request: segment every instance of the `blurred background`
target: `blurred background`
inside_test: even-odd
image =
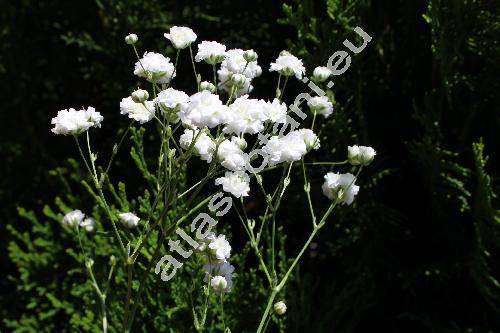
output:
[[[55,241],[43,233],[43,216],[48,214],[48,206],[67,189],[60,183],[60,174],[75,178],[70,157],[77,157],[72,141],[52,135],[50,121],[59,109],[93,105],[106,117],[100,132],[97,146],[109,149],[116,137],[106,137],[120,121],[118,102],[138,84],[132,73],[135,56],[122,40],[130,31],[139,34],[141,51],[157,50],[172,57],[176,53],[162,36],[172,25],[190,26],[202,40],[217,40],[231,47],[254,48],[265,73],[256,82],[255,96],[261,97],[273,95],[276,77],[266,71],[268,64],[285,48],[304,60],[309,75],[315,66],[324,65],[332,53],[343,48],[343,39],[356,40],[352,28],[359,26],[373,37],[365,50],[354,57],[348,72],[336,78],[332,91],[337,118],[323,126],[323,149],[340,160],[345,159],[345,147],[356,143],[373,146],[379,154],[360,182],[363,186],[354,210],[341,211],[331,227],[326,228],[300,267],[289,290],[287,332],[459,332],[500,332],[500,248],[499,177],[500,119],[499,114],[500,2],[487,0],[374,1],[366,0],[301,0],[279,1],[259,0],[177,1],[155,0],[5,0],[0,11],[0,125],[0,257],[0,332],[66,332],[70,306],[55,296],[64,288],[72,288],[63,266],[51,252]],[[308,215],[300,196],[287,199],[284,222],[290,235],[286,245],[295,252],[307,228]],[[305,91],[304,84],[290,81],[290,95]],[[134,178],[127,169],[116,168],[118,179]],[[178,72],[190,69],[186,53]],[[191,75],[176,82],[181,87],[191,84]],[[314,186],[319,187],[324,170],[318,170]]]

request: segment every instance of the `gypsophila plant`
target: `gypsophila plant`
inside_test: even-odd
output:
[[[227,302],[234,289],[252,287],[239,285],[239,281],[261,280],[267,303],[251,305],[262,310],[261,317],[251,318],[257,333],[266,331],[272,322],[278,323],[287,310],[285,288],[306,250],[322,228],[329,224],[335,208],[352,204],[361,188],[355,182],[362,169],[374,160],[374,148],[354,145],[345,149],[345,160],[338,162],[329,161],[327,156],[320,162],[307,162],[307,154],[320,148],[320,140],[313,130],[320,118],[336,117],[332,102],[324,94],[314,97],[304,93],[288,106],[286,100],[286,85],[291,80],[313,81],[309,87],[317,93],[340,64],[329,61],[327,67],[317,67],[309,79],[302,60],[284,50],[269,67],[269,72],[276,72],[277,86],[267,100],[252,98],[253,83],[262,73],[255,50],[229,49],[216,41],[200,41],[196,54],[193,45],[198,37],[189,27],[173,27],[164,35],[176,49],[175,60],[156,52],[144,52],[141,58],[138,48],[139,37],[133,33],[124,38],[138,57],[133,72],[141,81],[140,87],[119,102],[120,113],[129,119],[129,123],[106,161],[94,149],[90,134],[101,127],[103,116],[93,108],[61,110],[52,120],[52,133],[72,136],[90,180],[82,182],[100,210],[98,214],[75,207],[67,208],[60,220],[66,232],[73,234],[75,249],[79,254],[98,302],[102,331],[134,331],[134,322],[149,284],[157,283],[158,279],[167,286],[177,279],[186,279],[187,283],[171,289],[170,293],[189,294],[193,328],[197,331],[230,331],[239,325],[231,317]],[[280,223],[280,210],[291,181],[303,183],[304,206],[309,211],[311,230],[299,252],[286,259],[283,243],[287,232]],[[110,178],[114,165],[114,161],[129,132],[133,143],[132,157],[144,179],[146,192],[135,200],[149,208],[137,211],[126,201],[125,184],[118,184],[119,194]],[[110,262],[106,279],[100,281],[95,273],[92,236],[102,234],[110,235],[107,239],[117,251]],[[218,219],[230,212],[239,220],[240,228],[231,230],[246,237],[246,245],[235,251],[231,245],[231,236],[221,233]],[[122,306],[112,306],[113,315],[109,316],[108,298],[114,297],[113,272],[125,277],[123,299],[113,300]],[[318,165],[334,168],[325,175],[322,188],[311,188],[308,170]],[[190,91],[174,89],[175,77],[192,75],[195,80]],[[189,53],[193,73],[177,73],[180,52]],[[310,195],[310,191],[323,191],[327,209],[319,212]],[[265,204],[257,213],[248,211],[245,204],[252,197],[262,197]],[[204,171],[201,179],[182,179],[180,175],[201,165]],[[244,262],[242,253],[253,253],[257,267]],[[356,170],[355,175],[334,170],[345,165]],[[152,162],[145,155],[145,150],[159,152]],[[301,179],[293,179],[292,168],[300,169]],[[206,196],[206,190],[215,187],[217,192]],[[143,141],[144,133],[149,133],[153,140]],[[176,304],[180,309],[187,304]]]

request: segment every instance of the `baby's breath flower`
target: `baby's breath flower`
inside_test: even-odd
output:
[[[146,101],[149,97],[149,93],[145,90],[140,89],[136,89],[131,95],[133,101],[137,103],[141,103]]]
[[[95,227],[95,220],[92,218],[89,217],[80,222],[79,226],[89,233],[94,231]]]
[[[281,315],[285,314],[287,309],[286,304],[282,301],[278,301],[280,302],[276,302],[273,307],[276,314]]]
[[[302,79],[302,77],[305,73],[305,68],[301,60],[293,55],[287,51],[282,51],[279,56],[273,64],[271,62],[270,71],[275,71],[285,76],[291,76],[295,75],[298,79]]]
[[[52,118],[51,123],[55,126],[51,131],[56,134],[70,135],[77,135],[88,130],[89,128],[94,127],[99,127],[103,119],[100,113],[95,111],[94,107],[89,107],[86,109],[76,110],[72,108],[59,111],[56,117]]]
[[[250,63],[251,62],[256,61],[258,58],[258,56],[256,52],[252,49],[244,51],[243,56],[243,57],[246,61]]]
[[[224,191],[232,194],[237,198],[243,197],[249,195],[250,187],[249,185],[250,181],[250,177],[246,173],[241,171],[235,172],[226,172],[224,177],[217,178],[215,181],[215,185],[222,185]]]
[[[120,213],[119,216],[120,220],[124,226],[130,229],[137,227],[140,220],[140,218],[134,214],[130,212],[126,212],[124,213]]]
[[[318,82],[323,82],[327,80],[332,74],[332,72],[328,67],[324,67],[320,66],[321,67],[316,67],[313,72],[313,80],[317,81]]]
[[[220,293],[226,292],[228,285],[227,279],[222,276],[215,276],[211,278],[210,285],[215,292]]]
[[[76,227],[80,225],[80,223],[84,220],[85,216],[85,215],[82,211],[78,210],[73,210],[65,215],[62,220],[62,224],[71,227]]]
[[[199,62],[203,60],[207,63],[213,65],[223,61],[225,56],[226,46],[214,41],[202,41],[198,46],[198,52],[195,57],[196,62]]]
[[[190,45],[196,40],[197,36],[191,28],[185,27],[174,26],[170,28],[169,33],[164,33],[164,37],[170,40],[176,49],[184,49]]]
[[[135,34],[132,33],[128,35],[125,38],[125,42],[130,45],[132,45],[136,43],[137,43],[138,39],[138,36]]]
[[[197,139],[193,147],[195,154],[200,156],[202,160],[204,160],[210,163],[216,148],[216,145],[210,137],[204,132],[198,135],[199,129],[194,130],[190,129],[185,129],[179,140],[179,145],[184,149],[189,149],[194,139],[197,138]]]
[[[366,165],[370,164],[373,160],[376,154],[376,151],[371,147],[353,145],[355,146],[348,146],[348,158],[349,162],[353,165]]]
[[[187,108],[178,114],[183,124],[188,127],[205,127],[213,128],[225,122],[228,117],[228,107],[223,104],[218,95],[213,94],[206,90],[196,93],[189,98],[189,103]]]
[[[315,112],[320,115],[325,116],[323,117],[327,118],[332,114],[333,110],[333,105],[326,96],[315,96],[317,97],[313,97],[308,100],[307,104],[313,113]]]
[[[213,83],[206,81],[202,81],[200,84],[200,89],[201,91],[206,90],[212,93],[214,93],[218,90],[217,89]]]
[[[123,98],[120,104],[120,113],[124,115],[128,115],[129,118],[138,121],[141,125],[153,119],[155,111],[154,104],[152,101],[146,101],[143,103],[137,103],[133,101],[132,97],[128,96],[130,97]]]
[[[338,200],[339,203],[350,205],[354,200],[359,191],[359,186],[355,185],[355,176],[349,173],[345,174],[334,173],[330,172],[324,176],[325,181],[322,187],[323,193],[331,200]]]
[[[140,77],[142,77],[151,82],[159,83],[161,84],[170,82],[171,78],[175,77],[174,66],[171,62],[169,58],[162,55],[158,53],[150,52],[145,52],[144,56],[140,60],[135,63],[135,67],[134,74]]]

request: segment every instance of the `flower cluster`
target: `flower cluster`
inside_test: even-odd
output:
[[[231,253],[231,247],[224,234],[216,236],[214,233],[209,233],[198,250],[205,254],[205,260],[206,262],[204,266],[205,276],[205,282],[209,283],[211,288],[216,292],[221,293],[226,292],[230,292],[233,284],[232,279],[232,275],[235,269],[228,261]]]

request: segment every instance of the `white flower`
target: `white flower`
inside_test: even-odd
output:
[[[308,100],[307,104],[313,113],[315,112],[320,115],[324,116],[326,118],[330,116],[332,114],[333,110],[333,105],[326,96],[315,96],[317,97],[313,97]]]
[[[221,67],[217,72],[219,81],[218,86],[219,88],[229,94],[233,93],[233,96],[239,97],[240,96],[248,93],[252,91],[253,87],[251,84],[251,79],[245,78],[244,83],[239,86],[234,85],[231,80],[233,73],[229,71],[226,67]]]
[[[164,90],[157,94],[157,96],[154,101],[157,105],[161,106],[162,111],[172,111],[176,110],[179,111],[187,108],[189,101],[189,96],[185,92],[177,90],[172,88],[167,88],[169,89]]]
[[[199,62],[203,60],[207,63],[213,65],[220,62],[224,59],[226,48],[226,46],[214,41],[202,41],[198,46],[198,52],[195,57],[196,62]]]
[[[164,33],[164,37],[170,40],[176,49],[183,49],[187,47],[191,44],[196,40],[197,36],[191,28],[185,27],[174,26],[170,28],[169,33]]]
[[[174,66],[171,62],[169,58],[162,55],[158,53],[150,52],[146,52],[141,60],[135,63],[135,67],[134,74],[138,76],[146,79],[151,82],[155,82],[161,84],[170,82],[171,78],[175,77]]]
[[[243,56],[243,57],[246,61],[250,63],[251,62],[256,61],[258,58],[258,56],[256,52],[252,49],[244,51]]]
[[[82,222],[80,222],[79,226],[85,230],[85,231],[90,233],[90,232],[94,231],[95,227],[95,221],[94,219],[89,217],[89,218],[84,219]]]
[[[136,89],[131,95],[133,101],[137,103],[141,103],[146,101],[149,97],[149,93],[145,90],[140,89]]]
[[[140,220],[140,218],[134,214],[130,212],[124,212],[126,213],[122,213],[118,214],[120,219],[120,220],[124,226],[130,229],[137,227]]]
[[[234,133],[239,135],[244,133],[255,134],[262,131],[264,128],[264,121],[266,120],[266,116],[264,108],[264,102],[260,100],[248,98],[248,94],[238,98],[229,106],[230,114],[229,120],[227,121],[227,125],[224,129],[224,133]]]
[[[194,94],[190,97],[188,106],[186,110],[182,110],[178,114],[183,124],[189,127],[202,127],[206,126],[212,128],[224,123],[228,117],[228,107],[223,104],[218,95],[213,94],[206,90]]]
[[[261,67],[256,62],[257,56],[253,50],[245,51],[241,49],[231,49],[226,52],[224,61],[222,62],[221,67],[227,69],[230,73],[235,74],[243,74],[246,78],[252,79],[261,75],[262,71]],[[245,58],[245,52],[253,52],[255,55],[255,60],[249,61]]]
[[[323,82],[325,81],[332,75],[332,71],[327,67],[323,67],[319,66],[321,67],[316,67],[313,72],[313,80],[314,80],[318,82]]]
[[[94,107],[89,107],[86,109],[76,110],[72,108],[59,111],[56,117],[52,118],[51,122],[54,126],[51,131],[56,134],[70,135],[76,135],[86,131],[91,127],[99,127],[103,119],[100,113],[95,111]]]
[[[238,137],[233,137],[232,141],[224,140],[219,146],[217,152],[218,159],[221,161],[221,165],[230,170],[235,171],[240,171],[244,170],[246,161],[244,153],[238,145]]]
[[[214,93],[218,90],[217,89],[213,83],[206,81],[202,81],[200,84],[200,89],[201,91],[206,90],[212,93]]]
[[[125,38],[125,42],[130,45],[131,45],[135,44],[138,40],[138,36],[137,35],[132,33],[132,34],[127,35]]]
[[[82,222],[85,217],[85,215],[82,211],[78,210],[73,210],[65,215],[62,220],[62,224],[71,227],[77,227]]]
[[[217,276],[221,277],[225,280],[226,284],[224,288],[220,288],[224,291],[229,292],[232,287],[232,275],[235,269],[231,264],[227,262],[223,262],[208,260],[208,263],[204,265],[205,275],[204,281],[207,282],[209,277],[213,277]],[[221,287],[224,286],[224,282],[219,281],[223,281],[219,278],[214,281],[215,285],[221,284]]]
[[[370,164],[373,160],[376,154],[376,151],[371,147],[353,145],[355,146],[348,146],[348,158],[349,162],[353,165],[366,165]]]
[[[246,173],[241,171],[235,172],[226,172],[224,177],[217,178],[215,181],[215,185],[222,185],[224,191],[230,193],[238,198],[250,195],[249,194],[250,188],[249,184],[250,182],[250,177]]]
[[[338,199],[340,203],[349,205],[353,202],[355,197],[359,191],[359,186],[355,185],[355,176],[349,173],[345,174],[334,173],[330,172],[324,176],[325,180],[324,184],[322,185],[322,189],[325,196],[327,196],[330,200],[334,200]]]
[[[244,149],[247,147],[247,143],[245,139],[241,137],[232,136],[231,141],[235,143],[239,148],[243,150]]]
[[[294,131],[281,138],[277,136],[271,137],[262,149],[268,156],[268,163],[272,166],[284,162],[291,162],[300,160],[307,152],[308,148],[306,144],[304,132]]]
[[[286,304],[282,301],[278,301],[280,302],[276,302],[273,306],[274,310],[276,313],[276,314],[281,315],[285,314],[287,309]]]
[[[274,123],[286,123],[287,108],[286,104],[281,102],[276,98],[271,102],[265,102],[263,106],[264,106],[264,110],[267,120],[269,120]]]
[[[211,287],[215,292],[220,293],[227,292],[228,287],[228,283],[225,277],[219,276],[215,276],[211,278],[210,285]]]
[[[137,103],[133,101],[132,97],[128,96],[130,97],[123,98],[120,104],[120,113],[124,115],[128,115],[129,118],[138,121],[141,125],[153,119],[155,111],[154,104],[152,101],[147,101],[143,103]]]
[[[226,238],[226,236],[221,234],[213,239],[212,239],[208,245],[208,249],[215,259],[220,262],[224,262],[228,259],[230,258],[231,248],[230,244],[229,243]]]
[[[308,150],[313,149],[317,150],[320,146],[320,142],[318,137],[317,136],[312,130],[308,129],[300,129],[295,131],[294,131],[292,135],[297,135],[303,140],[306,145]]]
[[[248,78],[247,78],[242,74],[233,74],[230,76],[230,80],[231,82],[234,86],[239,88],[244,87],[246,82],[247,82]]]
[[[181,147],[187,150],[191,145],[194,139],[194,138],[198,137],[193,147],[195,153],[201,157],[201,159],[206,161],[210,163],[212,159],[213,154],[216,148],[216,145],[208,135],[204,132],[198,135],[200,130],[185,129],[179,140],[179,143]]]
[[[282,51],[279,56],[273,64],[271,62],[270,71],[275,71],[285,76],[290,76],[295,75],[297,79],[302,79],[302,77],[305,73],[305,68],[301,60],[293,55],[286,51]]]

